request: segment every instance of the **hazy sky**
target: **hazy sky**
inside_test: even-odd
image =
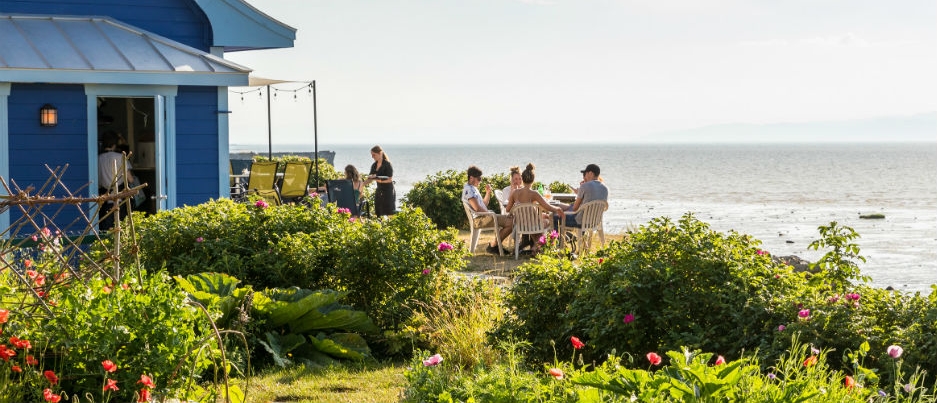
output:
[[[764,123],[854,119],[937,111],[937,0],[772,0],[461,0],[248,0],[258,9],[298,30],[294,49],[229,53],[225,57],[253,69],[256,76],[297,80],[317,80],[319,145],[342,143],[534,143],[626,141],[655,132],[726,123]],[[272,103],[274,143],[312,143],[312,98],[305,92],[279,92]],[[255,93],[242,96],[231,93],[231,143],[266,143],[266,101]],[[280,84],[275,87],[290,90],[302,85]]]

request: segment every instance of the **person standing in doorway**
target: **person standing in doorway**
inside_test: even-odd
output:
[[[117,149],[120,145],[121,136],[112,130],[102,134],[100,140],[104,150],[98,157],[98,175],[99,195],[117,193],[124,184],[132,182],[134,177],[129,173],[132,168],[129,162],[125,162],[124,154]],[[108,215],[113,208],[114,203],[120,203],[119,219],[123,219],[128,211],[126,203],[122,203],[118,200],[103,203],[99,210],[99,229],[103,231],[111,229],[115,223],[115,214]]]
[[[378,144],[370,149],[372,159],[375,161],[372,165],[367,179],[364,184],[369,186],[372,181],[377,183],[375,194],[375,216],[393,215],[396,211],[396,196],[393,181],[393,168],[387,155]]]

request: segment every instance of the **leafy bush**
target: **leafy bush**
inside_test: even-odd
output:
[[[85,284],[73,281],[68,287],[58,287],[43,296],[50,301],[48,315],[29,314],[26,309],[14,310],[4,328],[4,334],[31,341],[32,350],[28,347],[19,354],[21,373],[13,381],[19,384],[14,388],[0,386],[8,398],[22,392],[23,401],[39,401],[39,392],[50,386],[54,394],[60,391],[79,396],[100,396],[106,379],[115,380],[119,390],[109,391],[110,396],[120,401],[131,401],[139,391],[141,375],[149,376],[155,384],[154,393],[175,396],[187,383],[197,379],[210,362],[194,351],[206,345],[203,332],[209,329],[208,318],[186,303],[184,294],[175,288],[165,273],[143,274],[124,277],[124,282],[116,283],[109,278],[96,275],[86,280]],[[38,373],[44,370],[52,371],[59,382],[52,384]],[[109,361],[117,366],[114,372],[106,372],[103,361]],[[36,361],[33,365],[28,362],[33,355]],[[8,374],[11,368],[3,368]]]
[[[547,187],[551,193],[572,193],[572,189],[570,185],[564,182],[555,181],[550,183]]]
[[[521,350],[525,343],[499,343],[504,359],[490,365],[464,369],[452,364],[444,353],[431,356],[429,352],[422,352],[415,357],[405,374],[408,383],[403,393],[405,402],[633,402],[808,402],[937,402],[933,383],[919,370],[906,375],[900,358],[894,361],[895,382],[881,388],[867,377],[868,371],[842,371],[833,369],[826,363],[830,350],[818,350],[797,341],[796,337],[791,342],[792,348],[777,360],[767,364],[768,371],[760,371],[762,365],[756,357],[744,356],[736,360],[728,360],[721,356],[685,348],[660,354],[653,351],[638,355],[609,355],[602,363],[589,365],[578,362],[556,360],[539,368],[526,368]]]
[[[416,182],[413,187],[403,198],[403,203],[415,207],[420,207],[439,229],[451,227],[460,228],[468,228],[468,222],[461,203],[462,191],[467,179],[465,171],[446,170],[427,177],[424,181]],[[497,173],[490,176],[482,176],[482,187],[486,183],[490,183],[493,189],[501,189],[510,183],[505,173]],[[486,208],[492,211],[499,211],[498,203],[493,193]],[[479,189],[484,193],[484,188]]]
[[[774,263],[766,253],[757,248],[758,241],[733,233],[726,235],[711,231],[706,224],[686,214],[677,225],[666,218],[655,219],[620,242],[613,243],[597,257],[582,262],[579,269],[545,259],[525,266],[519,272],[519,286],[508,299],[520,320],[520,326],[531,339],[539,342],[546,338],[558,340],[577,334],[589,340],[591,348],[585,354],[598,353],[595,358],[614,349],[631,353],[661,349],[675,350],[683,346],[721,352],[729,356],[739,356],[743,350],[758,348],[766,339],[771,340],[771,332],[783,317],[774,310],[780,297],[795,292],[796,275],[788,267]],[[536,356],[541,358],[549,352],[542,350]]]
[[[524,264],[516,269],[512,287],[505,297],[509,312],[504,321],[501,322],[497,331],[500,337],[528,341],[533,345],[542,347],[534,349],[529,353],[532,359],[542,362],[549,361],[553,356],[553,351],[547,347],[551,345],[552,341],[568,339],[572,335],[565,320],[566,309],[576,296],[581,273],[580,268],[567,259],[559,258],[550,254],[543,254],[538,259]]]
[[[310,289],[331,289],[347,293],[345,301],[368,314],[381,329],[395,329],[410,316],[409,301],[425,300],[448,279],[448,272],[464,267],[464,247],[441,250],[440,244],[458,245],[455,231],[440,231],[418,210],[405,208],[395,215],[373,220],[355,219],[331,205],[325,208],[308,208],[290,205],[264,208],[234,203],[229,200],[218,200],[195,206],[178,208],[139,219],[136,226],[140,241],[140,259],[145,267],[164,267],[174,275],[188,275],[210,270],[235,276],[256,289],[298,287]]]

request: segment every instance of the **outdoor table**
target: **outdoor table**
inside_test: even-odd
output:
[[[576,194],[574,193],[552,193],[552,199],[559,202],[568,203],[574,202],[576,198]]]

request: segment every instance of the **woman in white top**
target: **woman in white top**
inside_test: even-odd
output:
[[[519,166],[514,166],[510,168],[509,175],[510,184],[502,190],[502,198],[500,201],[503,206],[507,205],[511,195],[512,191],[523,188],[523,183]]]

